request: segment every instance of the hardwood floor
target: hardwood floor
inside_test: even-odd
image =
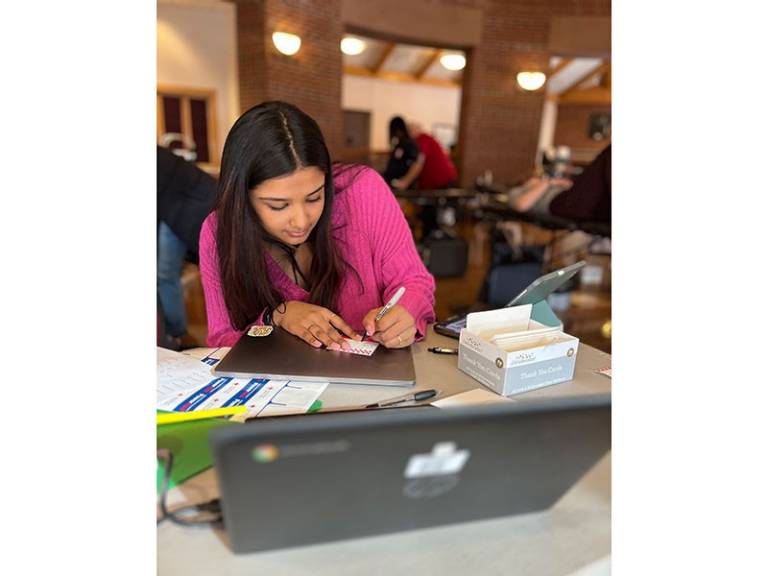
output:
[[[574,250],[573,259],[585,258],[591,266],[602,268],[602,278],[596,283],[592,273],[593,284],[583,284],[559,300],[570,300],[566,309],[555,309],[555,313],[563,321],[565,331],[579,338],[582,342],[606,352],[611,353],[611,321],[610,255],[591,255],[582,240],[583,248]],[[439,319],[444,319],[455,313],[478,307],[478,298],[491,261],[490,239],[491,235],[491,224],[464,219],[456,225],[456,232],[469,243],[469,259],[466,273],[460,278],[436,278],[436,313]],[[183,272],[182,280],[188,317],[188,334],[184,341],[185,346],[205,346],[207,331],[204,298],[197,265],[187,264]],[[546,231],[527,230],[528,236],[536,238],[545,243],[549,241]]]

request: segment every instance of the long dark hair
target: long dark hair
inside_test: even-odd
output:
[[[412,139],[403,118],[399,116],[395,116],[391,118],[389,125],[389,134],[390,142],[393,138],[397,138],[399,142],[410,139]]]
[[[270,101],[253,107],[240,116],[228,134],[223,151],[216,205],[217,221],[216,237],[220,276],[225,302],[234,327],[241,330],[256,319],[266,307],[276,308],[283,299],[270,281],[266,260],[268,235],[250,202],[249,192],[268,179],[284,176],[304,167],[318,167],[325,175],[323,211],[308,240],[313,245],[313,259],[307,279],[310,302],[334,310],[345,265],[332,239],[331,218],[334,201],[333,177],[330,156],[320,129],[314,120],[295,106],[284,102]]]

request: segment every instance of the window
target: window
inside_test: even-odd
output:
[[[165,86],[158,86],[157,97],[157,110],[158,114],[157,125],[158,141],[172,148],[183,148],[195,154],[195,161],[200,164],[219,165],[219,155],[215,138],[215,92],[211,90],[204,90]]]

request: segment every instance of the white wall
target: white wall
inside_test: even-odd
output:
[[[389,150],[388,131],[389,120],[394,116],[400,115],[408,122],[416,121],[421,124],[425,132],[432,133],[433,123],[452,124],[458,129],[461,99],[461,88],[455,88],[377,79],[344,74],[342,81],[342,101],[344,110],[371,111],[371,138],[370,147],[374,150]]]
[[[159,0],[157,7],[157,84],[200,89],[214,90],[216,101],[216,135],[215,150],[212,156],[213,163],[218,164],[226,135],[239,114],[239,87],[237,69],[236,24],[236,5],[212,0]]]
[[[545,98],[544,103],[539,136],[538,151],[547,150],[551,149],[554,145],[554,136],[556,127],[558,107],[556,103]],[[537,158],[541,157],[537,155]]]

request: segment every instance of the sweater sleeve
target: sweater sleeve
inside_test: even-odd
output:
[[[415,318],[419,341],[426,335],[427,324],[435,320],[434,303],[435,281],[422,262],[414,243],[412,235],[404,215],[394,196],[379,174],[367,168],[358,178],[353,186],[359,189],[348,191],[357,197],[356,210],[361,217],[363,228],[367,234],[374,264],[377,270],[382,292],[382,302],[388,301],[401,285],[407,289],[398,302]]]
[[[220,280],[216,242],[216,225],[215,214],[211,213],[205,220],[201,228],[199,245],[200,251],[200,260],[199,265],[206,307],[208,330],[207,345],[211,347],[233,346],[244,332],[233,328],[226,306]]]

